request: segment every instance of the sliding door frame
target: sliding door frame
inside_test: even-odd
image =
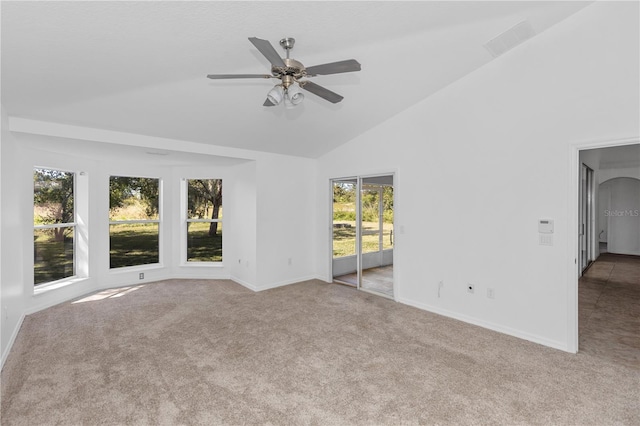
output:
[[[356,180],[356,261],[357,289],[366,292],[394,300],[398,301],[396,266],[396,253],[397,235],[394,231],[393,253],[393,296],[367,289],[362,288],[362,218],[362,190],[363,180],[375,177],[391,176],[393,183],[394,216],[393,227],[395,231],[396,225],[397,187],[397,171],[384,172],[329,178],[329,209],[330,213],[329,218],[329,245],[330,249],[329,270],[329,276],[332,281],[334,276],[333,269],[333,189],[334,182],[352,180]],[[381,239],[383,234],[383,227],[379,231]],[[382,209],[383,200],[379,199],[379,203]]]

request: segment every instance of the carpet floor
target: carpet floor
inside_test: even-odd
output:
[[[274,425],[640,425],[640,370],[584,354],[574,355],[433,314],[344,286],[314,280],[256,293],[230,281],[218,280],[170,280],[101,292],[27,316],[1,374],[1,425]]]

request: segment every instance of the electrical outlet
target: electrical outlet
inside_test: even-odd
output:
[[[474,293],[474,284],[470,283],[468,283],[467,286],[467,291],[470,293]]]
[[[290,256],[288,259],[288,265],[291,266],[292,264],[292,259]]]
[[[487,288],[487,297],[491,299],[494,299],[495,297],[495,293],[493,288]]]
[[[140,280],[144,279],[144,273],[139,273],[139,278]]]
[[[438,284],[438,298],[442,297],[441,296],[441,290],[444,286],[444,281],[439,281]]]

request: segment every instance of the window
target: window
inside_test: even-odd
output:
[[[160,191],[160,179],[136,177],[111,176],[109,184],[110,210],[109,209],[110,268],[116,268],[159,263]]]
[[[185,182],[187,186],[186,194],[187,198],[186,209],[186,258],[187,262],[222,262],[222,179],[190,179]]]
[[[76,268],[75,261],[76,220],[75,205],[75,173],[43,168],[34,168],[34,285],[36,286],[74,276]]]

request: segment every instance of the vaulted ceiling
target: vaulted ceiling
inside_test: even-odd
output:
[[[498,1],[494,2],[420,1],[285,2],[203,1],[21,2],[1,1],[2,104],[9,116],[231,147],[315,158],[345,143],[494,59],[483,44],[524,20],[539,34],[592,2]],[[307,66],[353,58],[363,64],[361,72],[313,77],[313,81],[346,97],[342,102],[334,105],[308,93],[302,105],[294,109],[261,106],[274,80],[207,80],[207,73],[269,73],[270,64],[246,38],[253,36],[269,40],[280,53],[279,39],[293,36],[297,42],[290,55]]]

